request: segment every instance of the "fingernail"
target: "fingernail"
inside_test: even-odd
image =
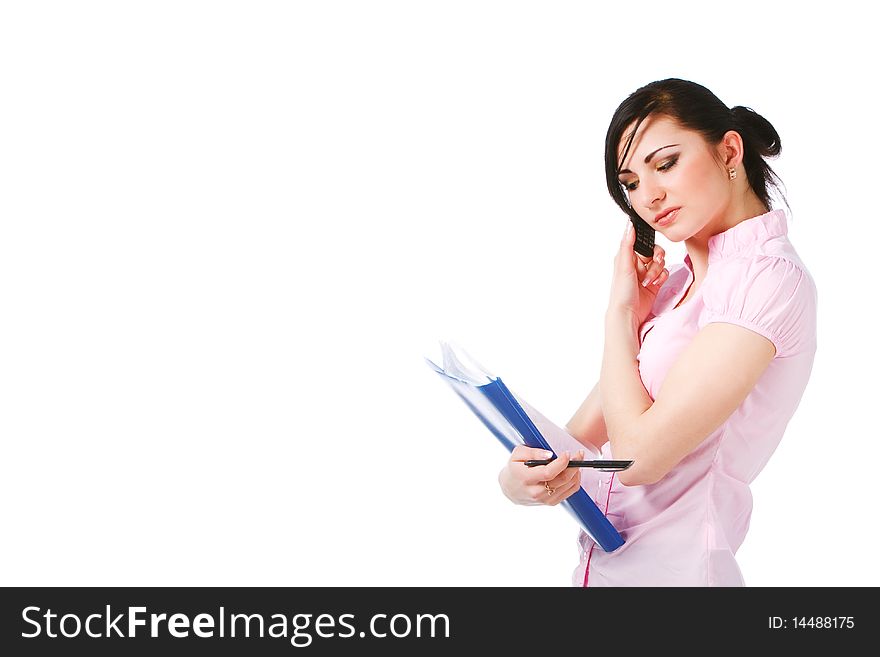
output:
[[[552,452],[550,452],[544,451],[543,454],[544,454],[544,458],[548,458],[546,459],[552,458],[553,455]]]

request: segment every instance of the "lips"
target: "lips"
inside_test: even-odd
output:
[[[680,209],[681,208],[674,208],[674,209],[666,213],[656,220],[657,225],[662,226],[668,225],[670,223],[675,220]]]

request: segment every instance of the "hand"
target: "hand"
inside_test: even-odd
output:
[[[505,496],[516,504],[525,505],[547,505],[554,506],[566,499],[581,487],[580,468],[567,468],[570,458],[569,452],[563,452],[547,465],[530,467],[524,464],[525,460],[550,458],[550,454],[544,450],[518,445],[514,449],[506,466],[499,474],[499,482]],[[582,460],[585,453],[583,449],[576,452],[576,460]]]
[[[614,269],[609,304],[609,308],[629,310],[637,318],[639,327],[650,313],[659,290],[668,278],[669,272],[664,268],[665,260],[665,250],[655,243],[654,252],[654,259],[646,259],[632,250],[635,242],[635,231],[631,220],[627,218],[627,231],[622,240],[614,261]],[[641,284],[646,280],[650,282],[646,288]]]

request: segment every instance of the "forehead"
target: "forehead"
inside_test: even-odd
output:
[[[625,128],[617,147],[617,157],[620,164],[619,168],[627,168],[632,169],[631,163],[643,161],[645,155],[662,146],[675,143],[681,144],[693,140],[696,136],[693,132],[683,128],[671,118],[664,116],[649,116],[640,125],[627,154],[626,162],[620,163],[620,158],[623,153],[636,122],[635,120]]]

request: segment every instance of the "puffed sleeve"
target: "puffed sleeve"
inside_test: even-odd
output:
[[[793,261],[776,255],[752,255],[748,257],[720,262],[705,282],[706,286],[703,296],[704,306],[698,320],[698,329],[712,322],[725,322],[745,327],[769,339],[776,346],[776,357],[785,357],[809,348],[815,342],[817,289],[808,273]]]

